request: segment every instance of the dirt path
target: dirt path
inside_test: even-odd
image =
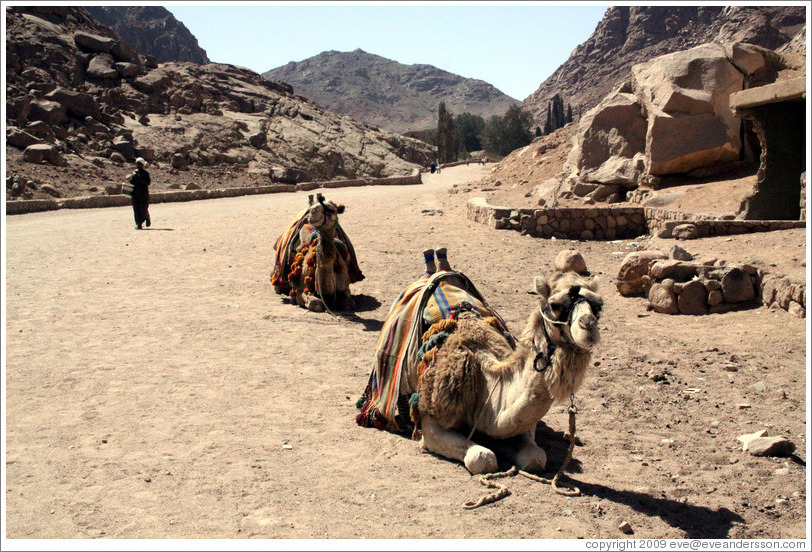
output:
[[[347,205],[340,221],[354,243],[366,279],[353,287],[360,311],[341,320],[300,310],[273,294],[268,281],[275,239],[306,202],[306,193],[280,194],[151,206],[152,229],[133,231],[131,208],[70,210],[6,217],[6,538],[100,538],[487,539],[620,538],[619,522],[628,521],[636,537],[803,538],[806,534],[806,320],[761,308],[704,317],[672,317],[646,312],[644,299],[621,298],[613,283],[622,256],[636,247],[629,242],[571,243],[491,230],[465,219],[465,194],[448,194],[451,185],[478,178],[486,168],[471,165],[426,176],[423,186],[349,188],[324,191],[328,198]],[[446,245],[453,267],[466,273],[517,333],[534,304],[527,291],[535,274],[548,271],[559,249],[577,247],[604,283],[603,343],[595,356],[596,366],[579,395],[578,430],[586,446],[577,447],[571,471],[584,496],[569,499],[525,478],[507,481],[512,495],[496,504],[469,512],[460,505],[486,491],[462,466],[424,453],[408,438],[355,425],[355,403],[366,383],[379,330],[394,297],[421,272],[422,248]],[[730,259],[781,250],[806,259],[804,230],[687,242],[686,249],[724,250]],[[799,446],[795,459],[754,458],[741,451],[735,437],[764,428],[792,439]],[[539,426],[538,435],[555,470],[565,454],[566,408],[558,405]]]

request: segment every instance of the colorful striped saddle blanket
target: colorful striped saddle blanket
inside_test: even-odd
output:
[[[474,311],[478,316],[495,318],[502,331],[509,334],[506,324],[465,275],[455,271],[442,271],[425,275],[407,287],[395,300],[383,325],[376,347],[374,364],[365,391],[356,405],[361,411],[355,419],[360,426],[403,432],[407,430],[408,411],[399,413],[408,402],[410,395],[418,390],[419,382],[418,366],[423,333],[434,324],[452,317],[461,310]]]

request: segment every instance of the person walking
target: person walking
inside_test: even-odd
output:
[[[142,229],[142,224],[146,223],[146,227],[150,227],[151,221],[148,208],[149,206],[149,186],[151,182],[150,176],[146,169],[147,162],[141,157],[136,159],[136,169],[130,178],[130,181],[133,186],[132,195],[132,200],[136,229]]]

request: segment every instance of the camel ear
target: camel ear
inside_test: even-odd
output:
[[[346,207],[342,204],[341,204],[337,206],[337,213],[340,214],[344,212],[345,208]]]
[[[586,279],[583,285],[585,287],[593,292],[597,293],[599,286],[599,279],[597,276]]]
[[[550,287],[544,277],[540,276],[535,276],[534,281],[534,285],[535,291],[541,298],[546,299],[549,297],[550,291]]]

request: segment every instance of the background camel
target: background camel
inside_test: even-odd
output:
[[[578,254],[584,273],[557,270],[547,279],[538,275],[533,283],[540,305],[531,314],[517,343],[498,314],[491,309],[464,275],[449,270],[432,273],[428,272],[403,292],[395,302],[378,343],[377,363],[359,407],[363,410],[356,420],[360,424],[401,430],[404,424],[403,397],[408,397],[410,418],[415,425],[413,437],[420,439],[424,450],[461,461],[472,474],[495,472],[498,466],[495,452],[470,440],[475,430],[496,439],[518,438],[517,465],[522,470],[540,472],[546,467],[546,454],[535,442],[535,427],[553,403],[568,400],[580,387],[590,362],[592,348],[599,343],[598,318],[603,301],[597,293],[597,280],[588,276],[582,258]],[[393,335],[398,306],[411,294],[420,321],[421,343],[415,356],[410,355],[410,344],[392,348],[383,335]],[[391,351],[399,351],[400,366],[391,361]],[[399,396],[396,415],[394,404],[385,398]],[[455,304],[448,297],[469,299]],[[380,370],[391,366],[400,370]],[[395,381],[383,382],[387,375]]]
[[[289,295],[299,306],[318,312],[331,308],[338,310],[353,309],[354,303],[349,288],[350,284],[363,279],[352,244],[338,222],[338,215],[344,212],[345,207],[326,200],[322,194],[317,194],[315,203],[309,195],[309,207],[298,214],[275,244],[276,257],[271,279],[274,289],[277,293]]]

